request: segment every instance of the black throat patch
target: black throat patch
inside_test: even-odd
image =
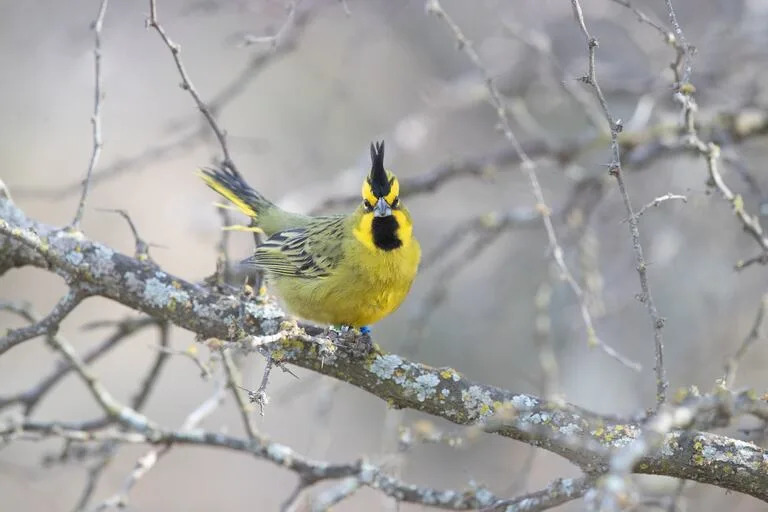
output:
[[[402,246],[402,242],[397,236],[398,223],[394,216],[390,215],[385,217],[374,217],[372,224],[372,233],[374,245],[383,250],[388,251],[396,249]]]

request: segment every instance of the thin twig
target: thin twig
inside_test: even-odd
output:
[[[665,27],[653,20],[643,12],[638,9],[628,0],[613,0],[613,2],[623,6],[631,10],[637,17],[639,21],[652,27],[661,34],[665,41],[672,44],[678,44],[672,32]]]
[[[295,0],[287,3],[286,8],[287,13],[285,20],[278,30],[273,35],[267,36],[255,36],[251,34],[248,34],[243,37],[242,46],[248,46],[256,44],[267,44],[274,50],[282,39],[287,31],[293,26],[296,15],[297,9],[302,0]]]
[[[171,40],[158,20],[156,0],[149,0],[150,10],[150,14],[146,22],[147,28],[154,28],[170,51],[175,64],[182,80],[182,88],[190,93],[196,105],[207,121],[211,129],[214,133],[218,141],[223,154],[223,164],[234,169],[235,166],[230,154],[226,138],[226,132],[220,128],[211,110],[201,98],[191,81],[180,57],[180,46]]]
[[[82,289],[70,289],[66,295],[62,297],[47,316],[39,320],[28,310],[24,316],[27,320],[36,322],[31,325],[11,330],[4,336],[0,340],[0,355],[16,345],[32,338],[46,334],[51,341],[59,328],[60,322],[89,295]],[[10,309],[8,306],[2,309]]]
[[[211,370],[207,364],[200,360],[197,353],[197,347],[193,344],[188,350],[180,350],[154,345],[151,347],[170,355],[178,355],[190,359],[197,367],[200,371],[201,378],[206,379],[210,378],[212,374]]]
[[[669,18],[673,28],[674,33],[680,48],[682,51],[682,58],[683,74],[677,87],[682,87],[687,84],[690,84],[690,80],[692,72],[692,60],[694,48],[689,45],[678,21],[671,0],[665,0]]]
[[[72,370],[72,366],[60,360],[56,368],[46,377],[42,379],[35,387],[9,397],[0,397],[0,410],[11,404],[19,403],[23,405],[25,416],[29,416],[40,402],[56,384]],[[138,319],[130,319],[118,324],[118,329],[101,343],[83,356],[83,361],[89,364],[107,353],[119,343],[131,335],[149,325],[155,325],[159,322],[151,317],[146,316]]]
[[[101,104],[104,97],[101,68],[101,35],[105,14],[109,0],[101,0],[101,2],[97,16],[91,27],[94,33],[94,65],[95,75],[94,98],[94,107],[91,119],[93,147],[85,179],[82,183],[82,192],[71,228],[75,230],[79,229],[84,210],[91,177],[100,157],[103,145],[101,129]]]
[[[591,488],[594,482],[593,477],[582,477],[575,479],[571,478],[555,480],[542,490],[510,499],[497,502],[493,506],[481,509],[483,512],[504,511],[526,511],[535,512],[547,510],[581,497]]]
[[[741,223],[745,231],[757,242],[762,253],[745,261],[736,262],[735,269],[741,270],[755,263],[768,264],[768,239],[762,227],[758,216],[749,214],[745,208],[744,201],[740,194],[735,194],[725,182],[720,172],[718,163],[722,159],[720,147],[713,142],[705,142],[700,136],[696,124],[696,112],[698,108],[694,98],[695,88],[691,83],[692,63],[695,47],[689,44],[679,23],[671,0],[665,0],[669,17],[677,40],[675,47],[677,51],[676,61],[671,66],[676,76],[674,99],[682,105],[683,127],[685,131],[684,144],[706,160],[708,175],[708,184],[713,185],[731,205],[734,213]],[[682,65],[682,73],[678,70]]]
[[[73,512],[81,512],[85,510],[93,495],[97,487],[99,481],[104,472],[109,466],[113,459],[112,453],[103,456],[93,465],[88,470],[88,474],[86,484],[77,503],[73,508]],[[107,443],[111,446],[117,446],[117,444],[108,440]]]
[[[171,443],[157,448],[153,448],[139,458],[133,469],[126,478],[120,490],[94,507],[92,512],[97,512],[113,508],[123,509],[128,505],[130,492],[138,482],[142,478],[156,465],[160,458],[166,455],[172,448]],[[188,415],[182,427],[182,431],[188,431],[197,427],[202,420],[214,412],[222,402],[224,395],[224,386],[219,386],[213,395],[203,402]],[[114,440],[104,442],[113,447],[117,446],[118,442]]]
[[[642,293],[639,300],[645,304],[652,321],[654,336],[656,383],[656,400],[657,406],[665,402],[668,384],[663,358],[663,338],[662,331],[664,324],[664,320],[659,314],[651,293],[647,275],[647,264],[645,260],[641,243],[638,218],[633,209],[624,178],[621,166],[621,157],[618,136],[622,129],[621,119],[614,119],[596,76],[596,61],[595,57],[598,41],[591,36],[586,26],[581,5],[579,0],[571,0],[574,16],[586,40],[588,51],[588,73],[582,80],[592,87],[604,113],[610,129],[611,135],[612,160],[609,167],[611,175],[615,176],[628,216],[628,220],[637,270],[639,277]]]
[[[149,253],[150,244],[145,241],[141,238],[135,225],[127,211],[122,209],[100,209],[100,211],[115,213],[121,216],[128,224],[134,238],[135,244],[134,257],[140,261],[146,261],[152,263],[154,263]]]
[[[229,350],[222,349],[221,351],[226,378],[227,386],[235,398],[241,418],[247,434],[250,439],[258,439],[260,436],[251,418],[251,406],[243,397],[240,392],[242,388],[240,373],[237,368],[233,360]]]
[[[563,279],[567,282],[577,299],[582,318],[586,328],[588,344],[598,346],[607,354],[628,367],[635,369],[638,366],[619,354],[598,337],[588,308],[583,290],[569,269],[565,261],[564,252],[558,241],[552,220],[552,210],[547,206],[538,177],[536,164],[528,155],[514,134],[506,109],[495,82],[475,50],[471,41],[466,37],[461,29],[442,7],[439,0],[427,0],[426,5],[427,12],[434,15],[449,27],[458,43],[459,49],[465,53],[477,69],[482,73],[489,96],[489,101],[495,110],[505,137],[513,148],[521,163],[521,167],[528,177],[536,202],[536,208],[541,216],[544,224],[553,258]]]
[[[535,315],[534,320],[534,341],[537,349],[542,381],[541,390],[542,395],[550,399],[556,396],[559,392],[559,367],[552,340],[550,306],[551,308],[552,286],[549,279],[540,283],[534,298]]]
[[[161,373],[162,369],[170,355],[161,349],[168,347],[170,342],[170,326],[168,322],[158,322],[159,334],[159,342],[158,347],[162,350],[158,350],[154,363],[145,378],[139,390],[133,398],[131,402],[132,408],[136,410],[142,410]]]
[[[761,299],[753,324],[747,336],[733,355],[729,357],[725,365],[725,370],[722,379],[723,384],[727,389],[731,389],[735,381],[739,363],[749,349],[754,343],[762,338],[762,329],[768,306],[768,294],[765,294]]]
[[[685,203],[687,203],[687,197],[683,195],[673,194],[669,193],[664,195],[663,195],[656,198],[652,201],[645,205],[636,212],[635,216],[638,218],[644,214],[647,210],[653,207],[658,207],[662,203],[666,201],[673,200],[680,200]],[[623,223],[624,222],[628,222],[629,219],[624,219]]]

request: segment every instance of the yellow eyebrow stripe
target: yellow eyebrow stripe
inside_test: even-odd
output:
[[[399,195],[399,183],[396,177],[392,177],[390,182],[391,186],[390,192],[385,197],[385,199],[391,206],[395,200]]]
[[[372,192],[371,186],[366,179],[362,186],[362,195],[365,200],[371,205],[376,205],[377,199]]]

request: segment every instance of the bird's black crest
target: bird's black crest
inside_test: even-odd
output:
[[[375,197],[385,197],[391,191],[391,185],[388,179],[384,166],[384,141],[375,143],[371,143],[370,149],[371,153],[372,166],[368,181],[371,186],[371,189]]]

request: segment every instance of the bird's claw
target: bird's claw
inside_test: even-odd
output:
[[[357,357],[364,357],[369,354],[373,347],[371,336],[370,337],[371,329],[367,326],[360,327],[359,332],[352,327],[347,325],[343,325],[338,328],[332,326],[328,328],[328,336],[335,345],[346,348],[351,349],[352,354]]]

